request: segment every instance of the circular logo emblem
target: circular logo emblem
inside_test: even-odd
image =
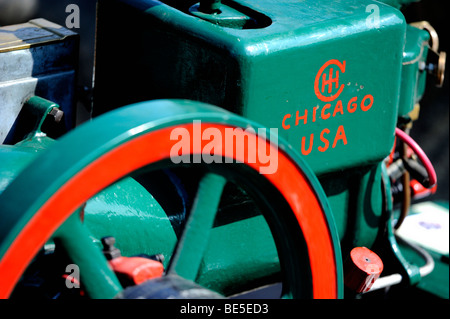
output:
[[[314,86],[315,93],[318,98],[322,101],[327,102],[333,101],[335,99],[341,94],[345,84],[339,85],[339,78],[340,74],[345,72],[345,61],[341,62],[336,59],[333,59],[328,61],[321,67],[316,76]]]

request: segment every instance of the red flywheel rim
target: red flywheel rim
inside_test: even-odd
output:
[[[7,298],[10,294],[25,269],[35,255],[61,224],[84,202],[114,182],[132,172],[145,166],[170,158],[170,151],[175,142],[170,140],[170,133],[175,128],[184,128],[192,134],[193,130],[193,123],[168,127],[137,136],[106,153],[85,167],[75,175],[47,200],[17,236],[5,254],[0,262],[0,298]],[[313,298],[333,299],[338,297],[338,291],[337,270],[333,242],[323,208],[317,196],[306,178],[294,162],[282,152],[276,150],[278,154],[278,168],[275,173],[265,176],[280,192],[287,201],[295,215],[303,232],[308,249],[312,278]],[[202,130],[213,127],[219,130],[224,134],[224,130],[233,126],[221,124],[202,123]],[[229,154],[223,145],[221,156],[230,157],[241,162],[245,162],[245,158],[240,158],[238,153]],[[257,159],[256,163],[245,163],[249,166],[258,171],[264,164]],[[301,199],[297,194],[302,194]]]

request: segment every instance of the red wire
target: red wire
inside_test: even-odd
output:
[[[433,188],[437,182],[437,178],[435,170],[431,162],[428,158],[425,153],[417,143],[407,134],[403,131],[396,127],[395,135],[399,138],[411,148],[418,157],[424,166],[427,172],[429,180],[430,186],[427,188]]]

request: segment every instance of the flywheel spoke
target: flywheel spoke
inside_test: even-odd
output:
[[[226,179],[219,175],[209,173],[204,176],[200,182],[193,206],[187,221],[182,235],[179,241],[171,262],[169,273],[174,273],[186,279],[195,280],[205,251],[207,247],[209,237],[214,221],[224,187],[226,183]]]

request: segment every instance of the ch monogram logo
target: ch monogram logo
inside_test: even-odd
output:
[[[336,59],[333,59],[326,62],[320,69],[316,76],[315,81],[314,88],[316,96],[322,101],[327,102],[333,101],[335,99],[341,94],[344,87],[344,83],[339,87],[339,78],[340,74],[345,72],[345,61],[341,62]],[[329,66],[328,75],[326,71]],[[336,72],[333,66],[337,67]]]

